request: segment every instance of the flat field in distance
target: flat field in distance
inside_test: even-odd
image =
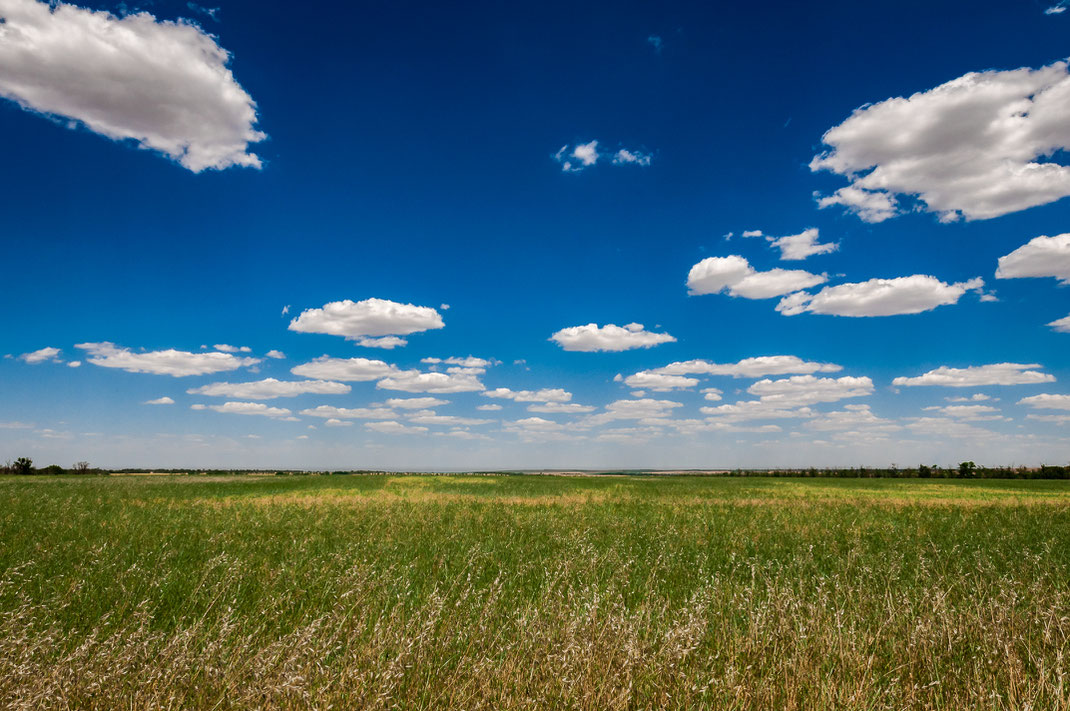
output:
[[[299,709],[1063,709],[1070,708],[1070,483],[1059,481],[483,476],[326,476],[322,477],[33,477],[0,479],[0,707],[14,709]]]

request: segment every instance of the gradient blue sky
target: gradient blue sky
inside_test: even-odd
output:
[[[966,457],[989,465],[1070,461],[1070,321],[1070,236],[1070,168],[1070,79],[1065,67],[1070,11],[1037,2],[762,3],[331,3],[226,2],[213,13],[176,1],[48,7],[31,0],[0,0],[0,118],[4,327],[0,363],[0,459],[30,456],[41,465],[86,459],[101,466],[483,469],[498,467],[696,467],[950,464]],[[390,390],[382,380],[342,381],[350,390],[263,399],[187,392],[216,382],[306,381],[291,370],[323,356],[379,360],[402,371],[460,368],[439,393]],[[774,273],[770,298],[750,298],[723,258],[735,255],[756,271],[803,270],[828,281],[801,289],[812,311],[786,315],[784,274]],[[354,331],[353,321],[309,312],[305,330],[290,328],[297,316],[332,303],[364,325],[371,298],[395,302],[419,321],[433,308],[445,326],[416,332],[373,314],[375,333]],[[763,236],[798,236],[811,227],[836,250],[789,261]],[[693,359],[724,366],[763,356],[794,356],[767,368],[671,368],[646,381],[670,390],[628,385],[627,377]],[[214,360],[229,369],[175,377],[160,362],[199,364],[219,343],[250,349]],[[584,324],[645,327],[624,336],[576,339],[550,336]],[[409,396],[447,401],[424,409],[385,404]],[[387,349],[358,342],[393,333],[408,344]],[[322,405],[349,411],[336,420],[301,413]],[[498,388],[534,392],[530,401],[487,396]],[[541,397],[588,407],[548,413]],[[488,362],[472,366],[420,361],[471,356]],[[854,184],[876,213],[836,191]],[[665,381],[674,372],[699,382]]]

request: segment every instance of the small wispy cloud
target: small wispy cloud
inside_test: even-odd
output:
[[[608,160],[612,165],[635,165],[645,167],[651,164],[653,156],[649,153],[632,149],[620,148],[614,152],[604,153],[599,151],[599,141],[591,140],[590,142],[573,145],[565,144],[552,156],[562,167],[563,172],[580,172],[595,165],[600,161]]]

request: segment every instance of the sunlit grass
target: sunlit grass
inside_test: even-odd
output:
[[[1065,673],[1070,625],[1070,484],[1058,481],[957,481],[644,477],[351,477],[0,479],[0,706],[15,708],[659,708],[1070,709]]]

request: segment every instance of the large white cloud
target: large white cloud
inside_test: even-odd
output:
[[[979,278],[960,283],[947,284],[932,276],[924,275],[914,275],[889,279],[872,279],[864,282],[843,284],[824,288],[815,295],[801,292],[787,296],[777,305],[776,310],[789,316],[807,312],[821,314],[854,317],[867,317],[915,314],[931,310],[943,305],[955,304],[966,291],[981,291],[984,282]]]
[[[1070,395],[1062,394],[1041,394],[1022,398],[1017,404],[1026,405],[1034,408],[1043,409],[1047,409],[1070,410]]]
[[[1070,233],[1064,233],[1053,237],[1039,236],[998,260],[998,266],[995,276],[1000,279],[1034,277],[1054,277],[1064,284],[1070,284]]]
[[[1069,316],[1048,323],[1047,325],[1057,332],[1070,333],[1070,314]]]
[[[365,382],[380,379],[400,371],[397,367],[380,360],[361,358],[335,358],[324,355],[304,364],[298,365],[291,369],[291,373],[305,377],[334,381]]]
[[[786,270],[777,268],[763,272],[754,270],[745,258],[737,254],[724,257],[709,257],[692,266],[688,275],[687,284],[690,295],[716,294],[726,290],[730,295],[751,299],[763,299],[776,297],[816,286],[827,281],[827,276],[814,274],[803,270]]]
[[[75,344],[77,348],[88,351],[88,362],[102,367],[116,368],[133,373],[145,373],[167,375],[176,377],[200,375],[229,371],[259,363],[260,359],[218,352],[194,353],[172,349],[158,351],[136,352],[109,342]]]
[[[1037,364],[1000,363],[994,364],[956,368],[942,366],[915,377],[896,377],[893,381],[893,386],[927,386],[972,387],[999,385],[1003,386],[1054,382],[1055,376],[1036,370],[1044,366]]]
[[[392,347],[404,344],[402,339],[383,339],[378,337],[401,336],[445,327],[442,318],[435,308],[399,303],[374,297],[357,302],[346,300],[327,303],[321,308],[306,309],[289,324],[289,329],[298,332],[335,335],[356,341],[362,345],[377,347]]]
[[[776,380],[763,379],[750,386],[747,392],[769,403],[787,406],[796,406],[827,402],[833,402],[848,398],[867,396],[873,393],[873,383],[869,377],[818,378],[812,375],[798,375]]]
[[[58,357],[61,352],[60,348],[50,347],[46,347],[20,355],[18,358],[28,364],[37,364],[49,361],[54,361],[58,362]]]
[[[550,339],[567,351],[596,352],[616,352],[641,348],[648,348],[664,343],[677,341],[674,337],[666,333],[647,332],[642,324],[630,323],[622,327],[611,324],[600,326],[594,323],[585,325],[565,328],[553,334]]]
[[[350,386],[337,382],[318,380],[296,381],[281,381],[274,378],[268,378],[258,381],[239,383],[222,382],[209,384],[187,390],[188,394],[231,397],[253,400],[271,399],[281,397],[292,397],[304,394],[344,394],[350,392]]]
[[[560,388],[546,388],[535,391],[527,390],[514,391],[508,388],[499,387],[482,393],[485,397],[508,399],[518,402],[534,402],[538,403],[559,402],[567,402],[571,400],[573,394]]]
[[[818,372],[839,372],[843,367],[836,364],[807,361],[792,355],[775,355],[745,358],[735,363],[722,364],[699,360],[676,362],[647,372],[670,375],[712,375],[729,376],[737,378],[755,378],[772,375],[810,374]]]
[[[116,140],[132,140],[142,147],[163,153],[193,172],[237,166],[260,167],[260,159],[248,147],[266,136],[255,128],[257,120],[255,104],[226,67],[231,56],[198,26],[184,21],[160,21],[145,11],[120,18],[103,11],[93,11],[62,3],[51,4],[34,0],[0,0],[0,94],[30,110],[77,121],[95,132]]]
[[[401,371],[379,381],[376,388],[407,392],[439,394],[480,391],[484,390],[484,386],[475,375],[464,373],[421,372],[416,370]]]
[[[1044,159],[1061,149],[1070,148],[1070,77],[1064,60],[1042,68],[971,73],[909,98],[893,98],[856,109],[847,120],[826,132],[822,140],[830,149],[812,159],[811,170],[827,170],[849,177],[850,186],[821,201],[821,205],[843,204],[868,221],[879,221],[897,213],[894,194],[917,196],[925,207],[947,221],[963,216],[967,219],[985,219],[1052,202],[1070,194],[1070,168]]]

